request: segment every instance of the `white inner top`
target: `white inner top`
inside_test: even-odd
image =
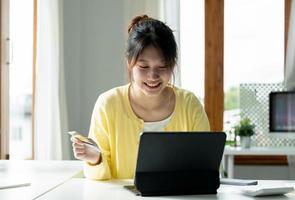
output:
[[[154,122],[144,122],[144,127],[143,132],[150,132],[159,131],[163,131],[164,129],[167,125],[171,119],[172,117],[172,113],[170,116],[163,120]]]

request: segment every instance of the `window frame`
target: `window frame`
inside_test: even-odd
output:
[[[9,67],[10,57],[9,53],[10,49],[9,42],[10,41],[9,36],[9,6],[10,0],[0,0],[0,8],[1,12],[0,19],[1,24],[0,28],[1,30],[0,34],[1,38],[0,43],[1,48],[0,49],[0,78],[1,76],[0,83],[0,118],[0,159],[9,159]],[[34,145],[34,139],[35,141],[34,132],[34,121],[35,90],[36,68],[36,57],[37,35],[37,0],[34,0],[34,17],[33,22],[34,20],[33,31],[33,74],[32,78],[33,88],[32,115],[32,157],[26,159],[34,159],[35,152]]]
[[[0,102],[0,111],[1,109],[0,116],[0,159],[9,159],[9,102],[9,50],[10,52],[9,45],[9,0],[1,0],[0,5],[1,14],[0,16],[1,26],[1,30],[0,34],[1,38],[0,45],[1,46],[0,57],[1,64],[0,65],[1,69],[0,70],[0,91],[1,95]]]
[[[222,131],[223,129],[224,98],[224,72],[224,65],[223,61],[224,55],[224,0],[217,1],[213,0],[206,0],[205,3],[205,99],[204,103],[205,105],[205,109],[209,119],[212,132],[213,131]],[[287,161],[286,156],[282,156],[278,158],[277,156],[253,156],[249,157],[241,156],[235,156],[235,163],[243,164],[247,165],[254,164],[261,164],[266,163],[269,165],[286,165]],[[285,39],[284,37],[285,47],[284,57],[286,60],[286,49],[288,38],[288,33],[290,17],[291,5],[291,0],[285,0]]]

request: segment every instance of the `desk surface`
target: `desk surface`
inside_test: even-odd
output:
[[[180,199],[192,199],[196,200],[200,199],[205,200],[203,199],[236,200],[265,199],[282,199],[286,200],[291,199],[295,199],[295,193],[290,193],[286,195],[282,196],[264,197],[255,198],[246,196],[241,194],[241,186],[235,186],[221,185],[216,195],[198,195],[176,196],[152,197],[146,197],[136,196],[132,193],[124,189],[122,185],[128,185],[132,184],[132,180],[124,180],[102,181],[104,182],[84,179],[82,178],[73,178],[68,181],[62,185],[50,192],[40,197],[41,200],[57,200],[62,199],[81,200],[85,199],[86,200],[98,199],[97,200],[103,199],[112,200],[131,200],[140,199],[157,200]],[[259,184],[270,185],[281,185],[287,183],[295,186],[295,181],[292,182],[288,181],[259,181]]]
[[[110,200],[154,199],[157,200],[180,199],[197,199],[244,200],[255,199],[251,197],[245,196],[240,193],[241,186],[235,186],[221,185],[216,195],[199,195],[177,196],[153,197],[154,198],[136,196],[132,193],[124,189],[122,185],[128,185],[132,184],[132,180],[95,181],[81,178],[82,162],[78,161],[0,161],[0,180],[2,181],[6,179],[25,180],[30,181],[32,186],[0,190],[0,200],[15,199],[23,199],[62,200],[66,199],[77,200],[105,199]],[[295,181],[259,181],[259,185],[273,185],[271,186],[287,184],[295,186]],[[295,199],[295,192],[282,196],[278,196],[261,198],[255,198],[258,199],[282,199],[286,200],[291,199]]]
[[[82,170],[82,165],[83,165],[81,161],[37,161],[9,160],[11,161],[4,160],[0,160],[0,182],[5,183],[5,181],[18,182],[30,182],[31,186],[15,188],[8,189],[4,189],[0,190],[0,200],[13,199],[35,199],[56,187],[62,184],[66,181],[73,177],[78,175]]]

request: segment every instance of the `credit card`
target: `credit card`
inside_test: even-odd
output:
[[[70,134],[72,136],[85,143],[88,144],[96,146],[90,139],[84,136],[78,132],[76,131],[69,131],[68,134]]]

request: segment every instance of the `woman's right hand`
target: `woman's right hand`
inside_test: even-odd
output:
[[[101,161],[101,154],[99,149],[97,146],[91,145],[86,144],[81,141],[73,136],[71,138],[74,155],[76,159],[82,160],[94,165],[99,164]],[[96,144],[94,141],[92,142],[95,144]]]

